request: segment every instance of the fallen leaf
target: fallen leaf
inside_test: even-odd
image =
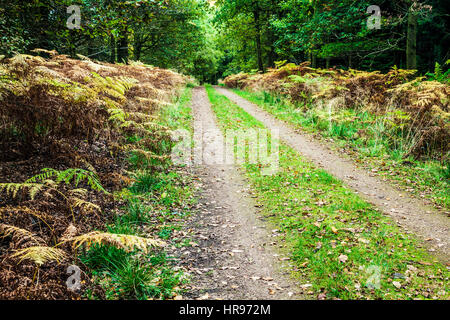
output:
[[[366,239],[362,238],[359,238],[358,241],[363,243],[368,244],[370,241]]]
[[[308,261],[307,261],[303,263],[298,267],[306,267],[308,263]]]
[[[348,260],[348,256],[341,254],[338,258],[340,262],[344,263]]]
[[[208,300],[209,299],[209,295],[207,292],[206,294],[198,298],[198,300]]]

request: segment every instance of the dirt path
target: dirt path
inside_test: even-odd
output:
[[[281,270],[280,265],[289,262],[276,255],[275,235],[263,221],[259,220],[256,209],[246,186],[236,167],[211,164],[211,158],[222,156],[220,146],[223,136],[216,124],[214,115],[204,88],[197,88],[193,90],[194,135],[197,157],[203,153],[199,146],[203,147],[206,164],[201,164],[199,158],[197,165],[193,170],[198,179],[198,183],[201,190],[197,212],[188,227],[194,233],[193,240],[198,243],[198,247],[187,247],[182,254],[185,266],[193,271],[194,277],[188,298],[217,299],[298,299],[302,298],[298,292],[301,284],[294,284],[287,274]],[[202,135],[197,133],[204,131]]]
[[[313,139],[274,117],[253,104],[234,93],[224,88],[216,87],[216,90],[237,104],[243,109],[270,129],[278,129],[282,140],[301,154],[345,183],[369,202],[375,205],[385,213],[391,216],[400,226],[417,235],[425,241],[429,250],[444,262],[450,262],[450,219],[431,207],[426,205],[421,201],[403,192],[395,189],[378,178],[372,176],[367,172],[358,168],[349,160],[344,159]]]

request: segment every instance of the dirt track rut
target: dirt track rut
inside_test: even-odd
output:
[[[200,161],[198,157],[202,155],[211,158],[221,155],[222,134],[216,124],[205,89],[196,87],[193,91],[192,107],[194,115],[194,135],[197,164],[193,170],[200,188],[198,210],[189,227],[194,233],[193,238],[200,246],[187,250],[185,261],[194,272],[193,287],[189,288],[189,298],[214,299],[301,299],[300,285],[293,282],[279,266],[289,262],[278,256],[275,247],[274,235],[266,223],[258,219],[255,205],[248,193],[248,187],[235,166],[215,165],[209,160]]]

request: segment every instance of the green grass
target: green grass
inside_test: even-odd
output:
[[[149,163],[137,161],[132,156],[129,160],[130,165],[134,170],[132,174],[135,181],[129,188],[116,193],[115,197],[126,203],[121,212],[117,213],[111,224],[107,226],[107,231],[113,233],[135,235],[162,239],[172,245],[179,246],[181,240],[173,238],[173,230],[182,228],[184,220],[190,213],[190,208],[195,201],[192,190],[190,177],[183,172],[179,172],[178,168],[161,163]],[[180,292],[179,287],[186,282],[186,278],[180,271],[176,271],[174,258],[169,256],[165,249],[156,249],[148,253],[136,251],[128,252],[114,247],[102,245],[95,245],[81,255],[80,260],[92,273],[93,284],[102,286],[106,299],[169,299]],[[161,110],[159,118],[160,123],[172,129],[184,128],[191,131],[191,119],[189,103],[192,89],[188,86],[175,103]],[[86,293],[87,297],[93,299],[101,298],[95,290],[89,289]],[[139,141],[139,137],[129,137],[129,143]],[[157,172],[153,169],[156,164],[165,169]],[[170,146],[163,146],[163,150],[170,150]]]
[[[272,176],[262,175],[259,165],[245,164],[245,173],[256,196],[257,203],[261,206],[260,213],[282,233],[279,242],[291,258],[293,274],[298,280],[298,284],[313,284],[304,292],[316,295],[323,293],[327,298],[354,299],[374,299],[449,298],[447,285],[449,273],[445,266],[435,261],[425,250],[420,248],[418,241],[403,233],[392,220],[385,216],[347,188],[339,181],[323,170],[316,167],[286,145],[280,143],[280,171]],[[225,97],[219,94],[211,87],[206,88],[220,126],[223,130],[230,129],[263,128],[263,125]],[[375,281],[378,270],[380,271],[380,289],[374,288]],[[398,289],[393,282],[397,282],[402,286]],[[396,279],[396,277],[406,277],[406,279]]]
[[[82,262],[93,271],[93,279],[105,289],[105,295],[106,299],[138,299],[145,300],[155,298],[169,298],[173,296],[174,292],[174,288],[182,282],[182,275],[176,272],[170,267],[171,263],[165,254],[156,252],[143,257],[135,258],[140,252],[133,252],[129,253],[117,248],[97,245],[92,248],[84,255],[80,257]],[[91,292],[88,292],[91,298],[95,298]]]
[[[308,132],[318,132],[324,137],[333,139],[337,147],[346,149],[349,154],[359,163],[371,169],[376,169],[379,174],[417,195],[428,197],[438,205],[450,209],[449,175],[450,163],[443,164],[433,159],[417,161],[411,157],[404,159],[405,153],[409,146],[407,136],[408,132],[403,132],[400,126],[388,129],[386,124],[388,115],[381,115],[377,116],[363,110],[343,109],[332,111],[332,122],[329,117],[329,111],[307,105],[298,106],[288,102],[283,98],[273,96],[266,92],[251,92],[235,89],[235,93],[259,106],[276,117]],[[391,114],[399,119],[403,116],[394,112]]]

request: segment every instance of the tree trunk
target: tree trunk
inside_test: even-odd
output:
[[[115,38],[113,34],[111,34],[110,37],[110,63],[115,63],[116,59],[116,51],[115,53],[116,47],[116,43]]]
[[[312,66],[313,68],[317,68],[317,54],[315,53],[316,45],[313,45],[312,50],[311,57],[312,55]],[[317,18],[316,17],[319,13],[319,1],[317,0],[313,0],[313,19]]]
[[[95,52],[94,53],[94,49],[93,45],[94,46],[92,38],[89,38],[88,42],[87,45],[88,43],[87,52],[87,57],[91,57],[94,56]]]
[[[411,10],[408,14],[407,38],[406,59],[407,69],[417,69],[417,58],[416,54],[417,40],[417,17]]]
[[[51,4],[39,6],[39,13],[38,17],[39,17],[38,23],[40,27],[37,31],[38,34],[37,39],[37,43],[36,48],[49,49],[53,49],[49,47],[48,34],[48,30],[47,26],[49,25],[50,5]]]
[[[141,44],[139,44],[135,46],[134,51],[135,49],[134,54],[134,59],[135,61],[139,61],[140,60],[141,52],[141,48],[142,48]]]
[[[260,20],[259,11],[257,8],[254,12],[254,18],[256,30],[256,41],[257,53],[258,67],[259,71],[264,72],[264,67],[262,59],[262,55],[261,36],[261,31]]]
[[[142,48],[142,44],[143,44],[140,38],[136,36],[133,47],[134,47],[134,59],[135,61],[139,61],[141,56]]]
[[[123,63],[128,63],[129,54],[128,43],[128,34],[126,30],[122,30],[124,31],[121,31],[118,43],[117,56],[118,62]]]

